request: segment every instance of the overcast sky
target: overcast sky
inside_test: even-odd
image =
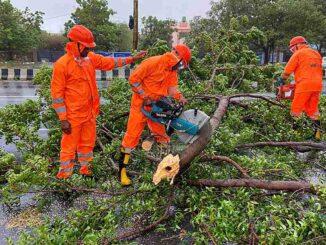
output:
[[[186,16],[188,20],[191,19],[195,16],[205,16],[207,11],[210,9],[210,0],[139,0],[139,17],[152,15],[162,19],[170,18],[172,19],[181,20],[182,16]],[[44,23],[42,27],[45,30],[53,33],[62,32],[64,23],[70,18],[70,13],[73,12],[78,5],[74,0],[11,0],[12,4],[19,9],[23,9],[27,6],[33,11],[39,10],[45,13],[44,18]],[[129,18],[133,10],[133,0],[108,0],[109,6],[111,8],[117,13],[111,19],[116,22],[128,22]]]

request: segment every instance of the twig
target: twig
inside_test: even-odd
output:
[[[129,111],[125,112],[124,112],[119,115],[118,115],[114,117],[108,119],[113,122],[116,121],[121,118],[129,116]]]
[[[203,156],[201,159],[201,160],[206,161],[223,161],[233,166],[238,170],[242,177],[246,178],[250,178],[250,176],[248,175],[246,170],[241,167],[238,163],[231,159],[225,156]]]
[[[153,223],[144,227],[145,228],[139,229],[133,229],[122,234],[111,239],[106,239],[105,243],[111,243],[109,242],[116,241],[127,240],[133,238],[135,238],[154,229],[160,224],[166,220],[172,215],[170,211],[171,206],[174,196],[174,194],[172,194],[168,199],[168,205],[166,206],[164,214],[156,221]]]
[[[320,237],[316,237],[314,238],[301,243],[301,245],[303,244],[307,244],[312,242],[325,241],[326,240],[326,236],[318,236]],[[316,244],[318,244],[317,242]]]
[[[110,138],[113,139],[115,138],[114,134],[110,131],[107,131],[103,129],[100,129],[100,132],[102,132]]]
[[[249,245],[254,245],[258,244],[258,243],[260,239],[256,232],[255,224],[254,222],[250,222],[249,225],[249,229],[248,227],[249,233]]]
[[[130,196],[138,193],[142,191],[136,190],[131,192],[127,191],[117,192],[105,192],[95,189],[86,189],[77,187],[73,187],[68,189],[62,190],[64,189],[50,190],[39,190],[24,192],[25,193],[33,194],[44,193],[56,193],[61,192],[74,191],[84,193],[90,193],[100,195],[113,196],[122,195],[126,195]]]
[[[208,87],[212,87],[211,86],[213,83],[213,81],[215,77],[216,73],[218,69],[218,67],[215,67],[208,82]],[[226,44],[218,54],[216,59],[215,60],[214,65],[216,65],[217,64],[220,57],[224,51],[227,46]]]
[[[217,243],[214,238],[212,234],[211,234],[207,225],[202,223],[200,225],[208,236],[211,241],[214,245],[217,245]]]

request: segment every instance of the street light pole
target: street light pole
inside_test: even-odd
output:
[[[133,44],[132,48],[133,50],[137,50],[138,44],[138,0],[134,0],[134,14],[133,12],[134,21],[133,38]]]

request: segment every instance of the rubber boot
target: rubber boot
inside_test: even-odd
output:
[[[62,166],[60,166],[59,170],[56,176],[59,179],[66,179],[70,178],[73,173],[74,164],[76,163],[72,162],[70,164]]]
[[[119,180],[122,186],[129,186],[133,183],[132,182],[129,178],[127,174],[126,168],[128,164],[130,158],[131,150],[127,150],[122,147],[121,150],[121,154],[119,164]]]
[[[72,173],[66,173],[59,170],[59,171],[56,176],[58,179],[67,179],[71,177]]]
[[[316,141],[320,141],[321,139],[321,122],[319,118],[317,120],[313,120],[313,126],[315,130],[314,129],[314,134],[313,136]]]
[[[89,166],[88,165],[84,165],[80,167],[79,173],[86,176],[92,176],[92,171],[91,171]]]

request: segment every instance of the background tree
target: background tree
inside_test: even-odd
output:
[[[117,49],[119,40],[118,39],[118,34],[119,32],[117,27],[114,23],[110,21],[110,17],[114,15],[115,12],[108,7],[108,1],[104,0],[75,0],[79,6],[76,8],[75,12],[71,14],[71,19],[65,23],[65,35],[71,27],[75,24],[79,24],[84,25],[92,31],[97,45],[95,49],[101,50],[108,51],[113,51]]]
[[[68,40],[66,37],[61,34],[53,34],[43,31],[42,32],[40,39],[41,39],[40,44],[38,48],[43,49],[49,50],[60,51],[64,50],[65,44]]]
[[[257,48],[263,50],[265,54],[265,58],[264,63],[268,63],[270,53],[278,46],[286,47],[289,41],[293,36],[302,35],[306,37],[310,42],[318,45],[319,49],[322,49],[323,35],[326,31],[326,17],[324,13],[323,2],[319,0],[261,0],[235,1],[237,0],[224,0],[217,2],[212,2],[212,7],[209,16],[217,26],[226,26],[230,23],[230,19],[233,17],[247,16],[249,21],[248,23],[248,27],[255,26],[266,34],[266,40],[263,42],[254,42]]]
[[[39,44],[41,32],[41,28],[40,27],[43,22],[43,13],[39,11],[32,12],[27,8],[23,11],[18,10],[13,6],[9,0],[0,1],[0,50],[9,51],[12,59],[13,52],[23,52],[30,51],[32,48],[36,48]]]
[[[130,51],[132,47],[132,42],[133,34],[131,30],[129,28],[127,24],[123,23],[118,23],[117,25],[116,23],[117,29],[117,39],[118,40],[116,51]]]
[[[176,22],[173,20],[160,20],[155,17],[151,16],[148,17],[143,17],[142,20],[142,24],[143,26],[141,30],[140,43],[140,47],[143,49],[149,47],[155,43],[158,39],[166,41],[171,47],[172,33],[174,31],[173,26]]]

